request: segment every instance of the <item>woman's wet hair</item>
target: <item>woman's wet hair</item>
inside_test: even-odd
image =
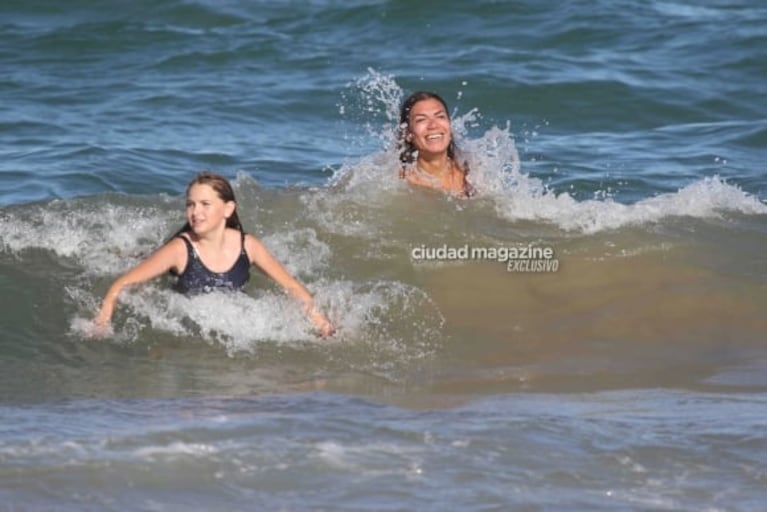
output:
[[[187,197],[193,185],[208,185],[214,190],[219,198],[225,202],[235,202],[235,208],[232,214],[226,220],[226,227],[236,229],[244,234],[244,231],[237,212],[235,195],[231,185],[227,179],[220,175],[206,171],[202,171],[197,174],[189,183],[186,190]],[[171,237],[172,239],[182,233],[191,231],[191,227],[188,220],[181,229]]]
[[[400,120],[397,132],[397,148],[399,152],[399,159],[403,166],[411,164],[416,160],[417,149],[409,139],[408,135],[410,128],[410,117],[411,111],[415,104],[421,101],[432,99],[437,100],[443,107],[448,119],[450,119],[449,109],[444,99],[436,93],[429,91],[416,91],[408,96],[403,102],[400,109]],[[469,175],[469,166],[468,161],[464,161],[462,166],[457,162],[457,149],[454,137],[451,133],[451,139],[447,149],[447,154],[449,158],[455,162],[464,173],[464,179]],[[467,196],[471,196],[475,194],[473,187],[466,181],[466,188],[465,192]],[[400,177],[404,179],[404,168],[400,172]]]
[[[400,119],[397,137],[400,161],[404,164],[409,164],[415,161],[415,154],[417,150],[413,144],[409,141],[407,136],[410,128],[410,114],[412,109],[415,104],[421,101],[432,99],[439,101],[443,107],[448,118],[450,118],[449,109],[444,99],[434,92],[426,91],[416,91],[407,97],[403,102],[400,109]],[[447,150],[448,157],[455,160],[456,147],[452,135],[451,140]]]

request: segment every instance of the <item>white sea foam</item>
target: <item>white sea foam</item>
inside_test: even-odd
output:
[[[135,450],[134,455],[139,458],[148,459],[154,459],[158,457],[172,457],[183,456],[206,457],[219,451],[216,447],[203,443],[192,443],[179,441],[175,441],[166,445],[152,445],[139,448]]]
[[[121,305],[114,319],[113,328],[107,335],[118,341],[134,342],[148,329],[163,331],[179,337],[197,339],[223,346],[229,355],[256,351],[261,343],[292,344],[315,343],[326,346],[350,340],[362,341],[374,348],[374,353],[389,362],[389,356],[401,359],[420,358],[434,350],[434,344],[445,321],[426,293],[418,288],[394,281],[355,282],[351,281],[312,282],[316,306],[325,312],[337,329],[337,334],[331,339],[320,339],[298,301],[278,291],[252,291],[248,293],[215,293],[187,296],[153,284],[125,291],[121,296]],[[90,290],[72,286],[67,289],[72,300],[78,303],[80,311],[92,313],[100,299]],[[79,313],[70,320],[70,330],[75,334],[89,336],[93,331],[92,320]]]
[[[275,232],[263,237],[262,240],[277,259],[295,276],[310,278],[317,275],[326,269],[332,252],[328,244],[320,240],[315,230],[310,228],[300,228],[279,232]]]
[[[727,183],[718,177],[708,177],[692,183],[674,193],[668,193],[641,200],[632,204],[622,204],[611,199],[578,201],[566,193],[557,194],[545,189],[532,190],[528,189],[512,191],[508,197],[494,197],[498,214],[510,220],[535,220],[553,224],[567,231],[577,231],[592,233],[634,225],[654,223],[673,217],[718,218],[725,212],[767,215],[767,205],[738,187]]]
[[[80,200],[64,201],[57,200],[28,209],[17,209],[13,213],[0,217],[0,247],[15,253],[31,248],[48,250],[59,256],[76,260],[92,272],[100,274],[117,272],[137,263],[160,245],[171,229],[171,224],[175,219],[169,213],[168,207],[152,206],[121,205],[102,201],[97,202]]]
[[[403,475],[409,478],[420,478],[423,474],[424,447],[416,444],[387,442],[342,444],[331,441],[325,441],[315,444],[316,456],[332,469],[351,472],[368,477],[379,477],[389,475]]]

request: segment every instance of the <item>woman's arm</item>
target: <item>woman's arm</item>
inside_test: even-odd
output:
[[[183,261],[186,255],[186,249],[183,242],[179,239],[173,239],[130,270],[115,280],[110,287],[105,296],[95,322],[99,328],[104,328],[110,321],[119,295],[124,287],[148,281],[172,269],[177,270],[184,265]]]
[[[306,313],[317,327],[323,336],[331,336],[336,331],[325,315],[314,306],[313,299],[308,290],[296,279],[286,269],[268,250],[264,244],[251,235],[246,235],[245,242],[246,251],[252,263],[261,268],[267,275],[273,279],[290,294],[300,300],[304,305]]]

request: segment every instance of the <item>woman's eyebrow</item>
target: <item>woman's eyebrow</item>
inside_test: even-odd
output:
[[[443,109],[439,109],[441,110],[437,110],[430,113],[418,113],[412,116],[415,119],[423,118],[427,117],[432,116],[446,115],[446,111]]]

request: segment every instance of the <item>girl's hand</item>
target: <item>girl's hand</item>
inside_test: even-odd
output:
[[[320,335],[323,337],[329,337],[334,335],[336,331],[333,326],[324,314],[315,307],[311,306],[307,313],[319,331]]]
[[[112,329],[111,324],[108,320],[105,322],[101,322],[98,318],[90,322],[84,334],[86,338],[103,338],[107,336],[112,333]]]
[[[98,314],[92,323],[87,333],[87,337],[103,337],[111,332],[111,319],[113,308],[112,304],[106,303],[102,305],[102,306]]]

